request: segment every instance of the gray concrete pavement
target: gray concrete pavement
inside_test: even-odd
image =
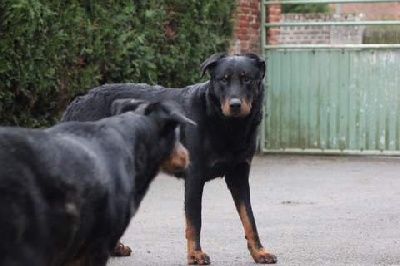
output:
[[[255,158],[251,174],[252,204],[263,245],[278,256],[278,265],[400,265],[400,158],[341,157],[283,156],[267,156]],[[184,235],[183,182],[170,177],[159,176],[152,185],[139,210],[123,238],[124,242],[133,248],[133,256],[124,258],[113,258],[109,264],[113,266],[134,265],[186,265],[186,247]],[[206,184],[203,200],[202,248],[211,256],[212,265],[255,265],[247,251],[242,227],[231,198],[223,179],[217,179]]]

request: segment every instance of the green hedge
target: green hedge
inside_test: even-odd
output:
[[[235,1],[227,0],[89,0],[70,0],[66,1],[50,0],[1,0],[0,5],[0,124],[36,127],[45,126],[55,123],[66,106],[75,95],[83,93],[89,88],[108,82],[144,82],[169,86],[182,86],[199,81],[199,64],[211,53],[227,50],[233,27],[231,19]]]

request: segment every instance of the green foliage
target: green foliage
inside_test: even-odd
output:
[[[328,13],[329,11],[329,5],[324,3],[320,3],[322,4],[287,4],[281,5],[281,12],[284,13]],[[286,0],[282,0],[283,2]]]
[[[186,1],[174,0],[72,0],[65,1],[51,0],[1,0],[0,5],[0,124],[36,127],[49,125],[56,122],[60,114],[74,95],[84,93],[87,89],[104,83],[117,82],[144,82],[169,86],[182,86],[199,81],[199,64],[211,53],[227,50],[232,31],[231,13],[234,7],[234,1],[224,0],[190,0]]]

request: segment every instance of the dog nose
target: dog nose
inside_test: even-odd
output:
[[[241,106],[241,102],[240,99],[236,98],[232,98],[231,100],[230,98],[229,104],[232,111],[237,111],[239,110]]]

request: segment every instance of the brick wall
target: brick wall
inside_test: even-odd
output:
[[[281,14],[281,5],[267,5],[266,8],[266,23],[278,23],[280,22]],[[268,44],[272,44],[270,45],[277,44],[279,41],[280,31],[280,27],[271,27],[267,28],[267,40]]]
[[[247,52],[260,53],[260,0],[237,0],[237,5],[236,10],[234,14],[234,33],[230,50],[231,53],[245,53]]]
[[[231,53],[242,53],[251,52],[261,54],[261,48],[260,46],[261,42],[261,6],[260,4],[261,0],[236,0],[237,5],[234,17],[234,33],[230,50]],[[266,22],[280,22],[280,17],[281,9],[280,5],[270,5],[266,7]],[[279,34],[279,28],[275,28],[268,29],[267,34],[267,40],[269,40],[270,44],[274,44],[278,42]],[[278,2],[282,0],[277,0]]]
[[[309,27],[283,27],[280,29],[276,27],[269,28],[266,35],[269,44],[286,43],[330,43],[334,44],[347,43],[360,43],[360,39],[364,28],[359,26],[355,27],[317,27],[313,28]],[[261,41],[261,24],[260,15],[261,11],[260,0],[236,0],[237,7],[233,17],[234,21],[234,33],[230,49],[230,53],[244,53],[248,52],[261,53],[260,45]],[[342,14],[338,17],[330,16],[331,21],[346,20],[357,20],[362,19],[366,20],[387,19],[400,19],[400,3],[379,3],[347,4],[341,4],[340,9]],[[282,22],[292,18],[287,15],[281,15],[281,9],[280,5],[266,5],[266,22],[280,22],[282,17],[288,17],[283,19]],[[331,8],[335,10],[337,4],[331,4]],[[328,17],[319,19],[327,21]],[[366,14],[363,18],[361,14]],[[275,0],[279,2],[282,0]]]
[[[358,3],[340,4],[340,6],[337,4],[331,4],[332,10],[339,9],[342,14],[359,14],[361,13],[366,15],[366,19],[369,20],[393,19],[400,19],[400,5],[399,1],[394,3]]]
[[[282,27],[278,38],[280,44],[357,44],[362,43],[362,37],[365,26],[291,26],[289,27]],[[363,15],[343,14],[281,14],[281,22],[318,22],[351,21],[356,21],[361,20],[365,17]]]

